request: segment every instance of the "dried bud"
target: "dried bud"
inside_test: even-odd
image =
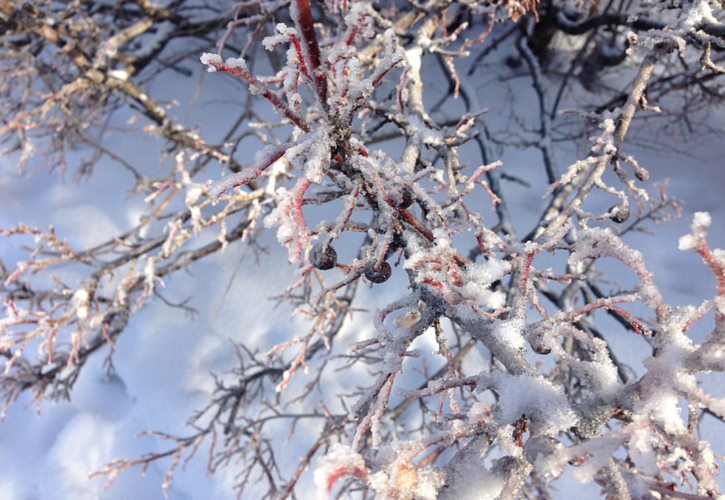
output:
[[[329,244],[318,242],[312,247],[309,259],[311,264],[316,268],[322,270],[328,270],[336,266],[337,260],[337,254],[334,248]]]
[[[619,206],[614,206],[609,209],[610,214],[610,218],[613,222],[618,223],[622,223],[626,221],[629,217],[630,213],[629,207],[624,205],[617,205]]]
[[[392,274],[392,270],[390,264],[384,262],[376,266],[375,262],[371,261],[365,266],[364,275],[368,280],[372,282],[377,284],[382,283],[388,280]]]
[[[551,346],[544,344],[546,343],[540,342],[531,342],[531,345],[534,351],[539,354],[544,355],[551,353],[552,349]]]
[[[645,181],[649,180],[650,176],[650,175],[649,171],[641,167],[637,168],[635,168],[635,176],[641,181]]]

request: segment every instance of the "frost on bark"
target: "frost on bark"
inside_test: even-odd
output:
[[[389,3],[308,0],[232,2],[215,7],[135,0],[113,8],[102,2],[73,2],[62,16],[52,1],[0,2],[2,38],[0,139],[22,168],[67,168],[66,151],[83,147],[91,153],[76,173],[87,176],[101,159],[122,166],[132,177],[131,193],[144,199],[148,212],[138,225],[95,248],[80,248],[56,233],[18,223],[0,234],[30,246],[26,259],[0,263],[3,315],[0,319],[1,392],[8,406],[29,390],[37,400],[70,398],[75,380],[90,356],[106,356],[111,371],[116,343],[138,311],[154,302],[193,313],[191,305],[170,303],[163,290],[168,277],[233,244],[252,245],[264,229],[275,233],[291,264],[289,286],[281,295],[310,326],[262,352],[256,345],[234,345],[239,366],[229,374],[217,374],[209,404],[191,417],[188,435],[157,434],[169,442],[167,450],[101,464],[95,473],[112,481],[125,469],[167,463],[164,491],[185,461],[206,454],[210,473],[226,466],[236,471],[238,493],[273,498],[367,494],[386,499],[555,497],[550,485],[569,467],[582,482],[596,482],[607,498],[699,498],[719,496],[717,458],[697,429],[702,416],[725,419],[725,400],[701,388],[701,374],[725,371],[725,251],[709,247],[708,232],[722,224],[699,211],[678,248],[697,253],[717,283],[708,301],[687,307],[669,305],[641,253],[627,241],[628,234],[668,218],[680,206],[649,183],[651,166],[639,163],[627,141],[639,118],[686,121],[722,104],[723,8],[714,0],[622,7],[532,1]],[[203,69],[233,85],[244,111],[216,144],[145,90],[147,82],[171,73],[198,75]],[[158,180],[104,145],[103,134],[115,112],[132,109],[146,134],[162,142],[170,169]],[[530,186],[530,197],[544,197],[546,204],[533,228],[513,219],[506,194],[507,183],[521,183],[498,158],[508,149],[536,149],[546,186]],[[528,95],[510,95],[511,110],[524,97],[536,106],[526,117],[489,117],[479,79],[484,71],[498,71],[487,84],[523,91],[508,80],[526,78]],[[608,340],[625,334],[651,352],[640,373],[621,363]],[[364,287],[397,297],[376,311],[360,312],[357,292]],[[556,161],[558,142],[586,143],[579,159],[567,166]],[[353,314],[365,314],[375,333],[339,335]],[[281,420],[301,460],[290,468],[278,433]],[[84,279],[68,283],[53,272],[80,263]],[[337,371],[356,374],[353,394],[332,382]],[[702,342],[687,334],[698,322],[707,322],[711,331]],[[616,261],[627,273],[602,276],[599,263]],[[449,89],[434,103],[426,86],[436,79]],[[351,233],[363,242],[350,253],[342,249]],[[325,209],[326,220],[310,217],[311,208]],[[493,133],[490,123],[504,123],[509,129]],[[637,282],[632,288],[616,285],[619,278]]]

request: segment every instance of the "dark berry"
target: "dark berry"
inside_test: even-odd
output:
[[[610,219],[614,222],[619,223],[623,223],[629,218],[630,212],[629,207],[622,205],[611,207],[610,212],[611,214]]]
[[[386,281],[391,277],[392,271],[390,264],[384,262],[376,266],[374,262],[369,262],[366,266],[364,272],[365,277],[370,281],[377,284],[382,283]]]
[[[309,259],[311,264],[318,269],[323,270],[328,270],[334,268],[337,262],[337,254],[335,250],[331,245],[318,242],[312,247]]]
[[[406,209],[411,206],[414,200],[414,196],[412,191],[409,187],[404,187],[399,195],[397,209]]]

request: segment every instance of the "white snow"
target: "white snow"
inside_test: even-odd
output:
[[[494,386],[499,398],[494,413],[498,424],[510,424],[525,416],[529,419],[532,433],[554,436],[560,432],[568,430],[577,423],[578,417],[571,408],[561,389],[542,377],[521,375],[520,376],[502,375],[493,377]]]
[[[213,73],[217,71],[217,66],[223,65],[223,61],[221,56],[217,54],[209,53],[203,53],[200,59],[201,63],[207,66],[207,72]]]

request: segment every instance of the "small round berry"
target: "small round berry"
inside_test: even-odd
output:
[[[335,250],[331,245],[318,242],[311,248],[309,260],[311,264],[316,268],[322,270],[328,270],[334,268],[337,262],[337,254]]]
[[[399,194],[397,208],[403,210],[401,209],[406,209],[412,205],[414,201],[414,195],[412,191],[409,187],[404,187]]]
[[[374,261],[368,263],[365,267],[364,276],[370,281],[377,284],[382,283],[388,280],[392,273],[391,265],[386,262],[381,263],[380,265],[376,266]]]
[[[611,215],[609,219],[616,223],[623,223],[628,219],[630,215],[630,211],[628,206],[618,205],[610,209]]]

